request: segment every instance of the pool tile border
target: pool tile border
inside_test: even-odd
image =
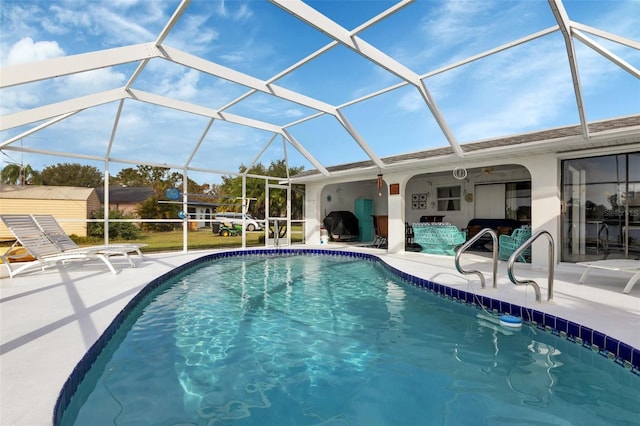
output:
[[[323,255],[358,258],[379,263],[396,276],[410,284],[445,298],[481,309],[487,309],[496,314],[507,314],[521,318],[525,324],[558,336],[610,359],[634,374],[640,376],[640,350],[598,331],[560,317],[529,308],[446,286],[404,272],[388,264],[376,255],[349,251],[299,248],[283,248],[223,251],[203,256],[178,267],[152,280],[124,307],[78,363],[66,381],[57,399],[53,414],[53,425],[59,425],[63,414],[83,379],[113,336],[140,302],[168,280],[186,274],[200,265],[215,260],[230,257],[300,255]]]

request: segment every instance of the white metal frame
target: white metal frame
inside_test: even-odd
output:
[[[188,8],[191,0],[183,0],[155,40],[151,42],[62,57],[39,62],[0,68],[0,89],[72,74],[129,63],[139,64],[123,87],[63,101],[3,116],[0,122],[0,130],[6,130],[34,123],[44,122],[21,134],[0,142],[0,148],[4,149],[95,160],[152,165],[156,165],[128,159],[115,159],[110,156],[111,145],[118,128],[119,116],[124,102],[144,102],[211,118],[184,165],[163,163],[164,167],[192,170],[191,164],[216,119],[267,131],[281,136],[326,177],[333,174],[306,149],[304,141],[297,141],[288,130],[295,125],[322,115],[332,116],[347,132],[378,169],[385,169],[386,165],[342,113],[344,108],[406,85],[414,87],[425,103],[457,157],[470,157],[476,154],[463,151],[424,82],[426,78],[528,42],[559,30],[564,37],[584,140],[589,138],[588,128],[574,47],[575,38],[635,77],[640,79],[640,71],[590,38],[588,33],[640,51],[640,42],[622,37],[570,20],[561,0],[547,0],[558,25],[538,32],[430,72],[420,75],[362,39],[359,34],[410,4],[412,0],[402,0],[353,30],[346,29],[302,1],[294,0],[270,0],[274,5],[332,38],[331,42],[270,78],[263,80],[163,44],[168,35]],[[331,105],[273,83],[340,44],[347,47],[375,65],[385,69],[400,78],[403,82],[340,105]],[[165,60],[247,87],[248,91],[219,109],[214,109],[149,93],[132,87],[150,60],[155,58]],[[85,156],[72,152],[56,152],[22,148],[16,142],[29,135],[60,122],[82,110],[112,102],[120,102],[119,111],[114,123],[109,147],[103,156]],[[226,111],[255,92],[260,92],[308,107],[317,112],[283,126],[232,114]],[[235,170],[200,170],[214,173],[237,174]]]
[[[325,177],[339,176],[340,172],[332,172],[307,150],[305,142],[297,140],[289,131],[293,126],[323,115],[331,116],[344,129],[372,163],[376,171],[389,170],[389,167],[371,147],[355,126],[349,122],[343,112],[345,108],[407,85],[416,90],[438,125],[453,151],[453,159],[466,158],[482,158],[488,154],[484,150],[465,152],[453,133],[425,83],[426,78],[506,50],[558,31],[563,34],[582,132],[582,143],[590,139],[574,45],[578,40],[636,78],[640,78],[639,70],[590,38],[587,33],[640,51],[640,42],[615,35],[571,20],[561,0],[547,0],[557,25],[420,75],[361,38],[359,34],[410,4],[412,0],[401,0],[373,18],[352,30],[343,27],[307,4],[298,0],[271,0],[272,4],[331,38],[330,42],[296,63],[266,79],[261,79],[163,44],[167,37],[189,7],[191,0],[182,0],[162,30],[154,41],[47,60],[36,63],[21,64],[0,68],[0,88],[6,88],[78,73],[131,63],[137,63],[137,67],[123,87],[74,98],[2,116],[0,122],[0,132],[32,124],[35,126],[18,135],[0,142],[0,149],[105,162],[105,196],[109,193],[108,171],[110,162],[166,167],[182,170],[185,177],[192,171],[231,175],[242,175],[230,165],[229,170],[223,170],[193,167],[192,163],[216,120],[220,120],[269,132],[273,135],[253,162],[256,163],[278,134],[282,137],[283,143],[291,145]],[[124,102],[142,102],[209,118],[199,139],[195,142],[184,164],[176,164],[169,161],[160,164],[137,159],[111,157],[112,145],[118,130]],[[339,105],[333,105],[275,84],[278,80],[339,45],[345,46],[372,64],[388,71],[398,77],[402,82]],[[248,91],[218,109],[165,97],[134,88],[136,81],[145,70],[151,59],[166,60],[246,87]],[[118,112],[112,124],[112,131],[108,146],[103,155],[89,155],[73,152],[73,146],[63,152],[23,147],[19,142],[24,138],[63,121],[81,111],[101,105],[118,102]],[[284,125],[262,121],[226,112],[233,106],[242,102],[257,91],[310,108],[314,113]],[[491,151],[509,150],[508,146]]]
[[[285,185],[281,184],[271,184],[267,182],[266,186],[265,209],[265,246],[270,247],[269,231],[270,227],[269,226],[273,221],[274,225],[274,238],[271,240],[274,247],[279,247],[282,245],[291,246],[291,189],[290,184]],[[286,191],[286,216],[282,217],[272,216],[269,209],[270,201],[270,195],[273,189],[281,189]],[[281,242],[278,233],[279,227],[281,222],[285,222],[286,228],[285,241],[283,245]]]

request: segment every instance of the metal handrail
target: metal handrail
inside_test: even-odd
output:
[[[549,245],[548,256],[548,288],[547,301],[553,300],[554,261],[554,240],[552,236],[548,231],[540,230],[534,234],[512,253],[508,260],[508,275],[511,281],[516,285],[524,285],[531,284],[534,288],[536,297],[536,301],[541,303],[541,296],[540,287],[534,280],[518,280],[513,274],[513,267],[517,259],[526,249],[530,247],[535,240],[542,235],[547,235]]]
[[[476,270],[467,271],[463,270],[459,262],[462,254],[465,251],[485,234],[490,234],[493,241],[493,288],[497,288],[497,270],[498,248],[498,238],[496,232],[490,228],[485,228],[480,231],[475,236],[460,247],[455,256],[455,265],[458,272],[464,275],[471,274],[477,274],[481,282],[481,288],[485,288],[485,280],[484,276],[480,271]]]

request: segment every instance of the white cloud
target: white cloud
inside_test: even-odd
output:
[[[296,118],[301,117],[305,114],[299,109],[295,108],[287,108],[282,111],[282,115],[289,118]]]
[[[85,9],[81,8],[73,9],[62,7],[58,5],[52,5],[49,9],[45,17],[41,22],[43,28],[52,34],[65,34],[69,32],[74,28],[78,27],[83,28],[91,28],[93,20],[89,12]]]
[[[244,21],[254,17],[253,11],[250,6],[249,7],[250,2],[244,2],[234,1],[230,3],[230,8],[225,0],[218,1],[218,6],[215,10],[217,15],[225,18],[229,18],[235,21]],[[233,8],[235,10],[230,10]]]
[[[127,43],[138,43],[152,41],[158,36],[151,32],[133,20],[129,19],[125,19],[122,15],[117,14],[103,7],[99,7],[92,10],[92,14],[96,22],[99,22],[104,31],[110,34],[106,40],[110,44]]]
[[[468,141],[494,137],[502,135],[521,133],[528,128],[548,127],[544,123],[559,113],[568,100],[572,101],[576,99],[571,96],[571,84],[561,80],[552,78],[544,84],[540,85],[536,84],[520,90],[512,96],[503,96],[499,107],[491,106],[482,114],[476,114],[477,120],[464,120],[456,133],[460,140]],[[474,102],[474,106],[479,106]]]
[[[244,21],[249,19],[253,17],[253,12],[247,4],[242,4],[238,9],[235,14],[234,19],[236,21]]]
[[[104,68],[61,77],[53,80],[37,82],[3,89],[1,107],[3,115],[56,102],[120,87],[124,84],[126,76],[122,73],[111,68]]]
[[[62,94],[65,98],[85,95],[88,93],[94,93],[123,86],[126,76],[122,73],[111,68],[104,68],[70,75],[63,78],[58,81],[58,93]]]
[[[19,3],[15,4],[6,2],[0,2],[0,6],[2,9],[2,29],[0,32],[0,40],[2,40],[3,59],[5,59],[8,47],[13,45],[19,39],[27,37],[34,39],[40,38],[38,34],[38,22],[34,22],[34,18],[40,18],[43,14],[41,9],[36,5],[32,5]]]
[[[33,87],[29,90],[25,90],[19,87],[13,87],[11,88],[3,89],[2,94],[2,101],[0,104],[0,113],[2,116],[13,113],[40,105],[40,98],[38,94],[40,91]],[[36,87],[40,85],[39,83],[35,83]]]
[[[89,91],[95,92],[122,86],[125,78],[123,74],[112,69],[102,69],[63,77],[49,81],[37,82],[2,90],[2,113],[7,114],[53,102],[63,99],[67,99],[77,96],[86,95]],[[11,65],[36,62],[64,56],[67,54],[57,41],[35,41],[29,37],[24,37],[8,48],[6,64]]]
[[[414,112],[424,110],[426,106],[424,99],[420,96],[416,88],[416,90],[408,92],[401,96],[397,104],[397,106],[401,111],[406,112]]]
[[[220,57],[225,63],[232,64],[241,64],[245,63],[247,59],[246,52],[238,51],[234,52],[231,52],[220,56]]]
[[[141,3],[140,0],[110,0],[110,4],[120,9],[129,9]],[[152,3],[154,2],[150,2],[146,1],[142,3]]]
[[[170,78],[166,78],[160,83],[159,92],[165,96],[182,100],[188,100],[194,98],[198,93],[198,85],[200,74],[198,71],[192,69],[188,69],[180,75],[178,79],[176,80]]]
[[[597,21],[591,25],[624,37],[634,40],[640,39],[640,26],[638,23],[638,16],[640,9],[640,3],[636,0],[634,1],[616,1],[616,7],[610,7],[604,8],[604,13],[597,15]]]
[[[183,45],[192,47],[195,46],[196,51],[200,50],[200,46],[205,48],[209,47],[208,45],[219,38],[219,33],[212,27],[206,24],[208,16],[200,16],[189,17],[188,19],[189,23],[186,30],[180,36],[184,41]]]
[[[34,42],[30,37],[25,37],[20,40],[10,48],[7,60],[7,65],[14,65],[24,63],[36,62],[61,56],[65,54],[64,50],[60,47],[56,41],[46,41]]]
[[[210,19],[210,15],[202,14],[195,14],[182,17],[186,21],[186,25],[177,28],[170,34],[168,44],[175,48],[197,54],[208,51],[213,43],[219,38],[220,34],[213,26],[206,22]]]
[[[422,23],[423,25],[423,30],[427,35],[428,39],[439,44],[450,46],[453,44],[460,44],[477,37],[478,33],[482,32],[481,28],[484,26],[484,19],[480,19],[485,13],[493,7],[493,2],[489,1],[447,1],[442,3],[442,7],[437,10],[434,18],[425,19]]]
[[[533,128],[546,128],[560,116],[566,119],[573,119],[577,116],[567,116],[567,112],[575,109],[575,100],[562,38],[558,37],[540,40],[532,46],[522,47],[485,58],[473,64],[459,68],[454,76],[445,75],[433,80],[437,93],[436,97],[445,107],[447,119],[455,130],[456,136],[461,140],[468,141],[521,132]]]
[[[216,9],[217,14],[224,17],[228,16],[228,9],[227,11],[225,0],[222,0],[218,2],[218,6]]]
[[[131,111],[126,114],[122,115],[119,124],[119,128],[124,129],[134,127],[136,127],[145,122],[145,121],[136,111]]]

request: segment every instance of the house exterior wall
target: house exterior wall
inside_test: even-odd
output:
[[[560,162],[554,155],[532,156],[523,158],[522,162],[531,172],[531,196],[532,200],[531,215],[531,226],[533,232],[546,231],[552,236],[555,243],[554,262],[559,263],[561,253],[560,224],[561,189],[560,184]],[[532,265],[547,268],[549,247],[547,238],[541,237],[532,244]]]
[[[407,183],[413,174],[402,172],[398,173],[387,173],[384,179],[388,186],[392,184],[399,184],[399,194],[395,195],[389,195],[388,200],[388,235],[387,237],[388,251],[392,253],[399,253],[405,251],[405,227],[406,215],[405,211],[407,194]]]
[[[320,202],[321,209],[325,216],[332,211],[354,211],[354,199],[369,199],[373,200],[374,214],[381,215],[387,213],[387,193],[389,192],[384,184],[379,197],[375,178],[355,182],[330,184],[323,187]]]
[[[198,229],[206,228],[211,226],[211,221],[215,215],[214,210],[216,210],[212,207],[194,206],[196,207],[189,207],[188,210],[191,220],[195,220],[199,222],[193,222],[195,227]]]
[[[409,223],[415,223],[420,221],[421,216],[436,215],[445,215],[443,220],[451,223],[462,229],[466,227],[470,218],[478,217],[475,211],[476,194],[477,186],[491,184],[504,184],[508,182],[531,180],[530,171],[526,167],[511,160],[504,164],[523,166],[517,170],[511,171],[508,176],[500,174],[473,176],[469,176],[464,180],[456,180],[451,173],[446,176],[431,176],[427,173],[410,176],[406,183],[406,190],[400,192],[408,197],[405,206],[405,220]],[[460,185],[462,189],[460,210],[456,211],[442,212],[437,209],[437,188],[450,185]],[[410,197],[414,194],[426,194],[425,208],[413,209]],[[472,195],[469,199],[465,199],[465,195]]]
[[[126,214],[130,214],[139,217],[137,211],[139,203],[114,202],[110,202],[109,207],[110,210],[118,210]]]
[[[447,168],[428,168],[430,169],[386,172],[384,176],[385,185],[382,197],[378,197],[374,182],[375,176],[367,181],[350,182],[344,178],[337,180],[326,179],[321,183],[307,183],[305,204],[306,222],[306,244],[319,244],[322,221],[326,214],[334,210],[346,210],[353,211],[353,199],[358,198],[372,198],[376,207],[376,214],[388,214],[389,220],[388,253],[404,252],[404,223],[418,222],[421,215],[436,214],[430,198],[424,211],[414,211],[411,206],[410,199],[412,193],[430,193],[430,197],[434,197],[434,191],[439,186],[460,182],[451,177],[428,178],[428,173],[441,172]],[[543,230],[548,231],[558,245],[560,221],[560,161],[555,154],[533,155],[515,156],[503,161],[470,162],[461,166],[469,168],[505,165],[518,165],[524,168],[515,175],[507,177],[505,181],[524,179],[531,179],[532,186],[531,195],[531,225],[534,231]],[[460,228],[465,228],[469,220],[474,217],[473,202],[462,202],[460,211],[448,212],[444,220],[450,222]],[[548,247],[547,238],[540,238],[532,246],[532,266],[546,267]],[[389,185],[400,184],[400,195],[389,195]],[[474,182],[461,181],[466,191],[473,192]],[[555,254],[556,263],[560,258],[560,252],[556,247]],[[367,190],[368,184],[369,197],[362,193]],[[362,182],[369,182],[364,187]]]
[[[42,199],[20,198],[4,198],[0,199],[0,214],[52,214],[60,223],[60,224],[67,234],[74,234],[82,237],[87,236],[87,223],[84,221],[91,216],[92,212],[100,209],[100,201],[94,190],[88,196],[86,200],[72,199]],[[4,224],[0,222],[0,239],[14,239],[12,233],[8,230]]]
[[[88,203],[83,201],[73,200],[27,200],[23,199],[17,200],[3,199],[0,208],[0,214],[52,214],[58,221],[67,234],[74,234],[80,236],[87,236],[87,224],[84,222],[75,222],[78,220],[85,220],[88,216]],[[0,238],[5,239],[12,239],[14,235],[2,224],[0,224]],[[74,220],[74,222],[65,222],[65,220]]]
[[[322,202],[322,192],[325,185],[321,183],[314,183],[305,184],[304,215],[305,213],[305,228],[304,226],[305,235],[304,239],[306,244],[311,245],[317,245],[321,243],[321,235],[320,230],[322,223],[322,219],[325,217]]]
[[[102,208],[99,198],[95,192],[95,191],[91,193],[87,199],[86,204],[86,217],[89,218],[96,212],[101,210]]]

